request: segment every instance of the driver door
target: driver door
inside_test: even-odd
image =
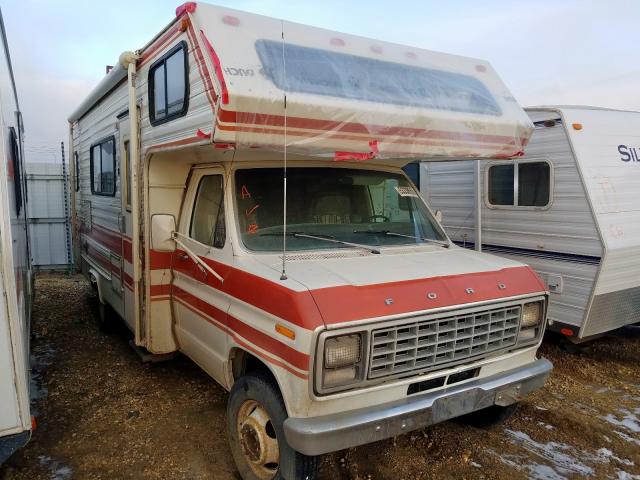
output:
[[[176,333],[180,350],[191,358],[221,384],[225,384],[225,370],[227,339],[227,314],[230,303],[222,290],[222,283],[186,253],[184,248],[178,246],[173,258],[173,271],[172,294],[176,319]],[[179,228],[180,237],[185,246],[203,262],[224,277],[232,260],[231,246],[227,240],[225,213],[225,177],[222,167],[196,167],[192,172],[181,214]]]

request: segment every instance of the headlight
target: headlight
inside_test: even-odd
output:
[[[344,336],[330,338],[326,340],[325,345],[324,363],[326,368],[338,368],[358,363],[361,357],[361,335],[346,335]]]
[[[363,362],[364,354],[363,352],[364,348],[363,335],[360,333],[332,337],[325,339],[324,346],[322,368],[322,388],[332,388],[349,385],[361,381],[364,370]]]
[[[523,308],[521,324],[521,328],[528,328],[536,326],[540,324],[542,318],[543,306],[541,301],[534,302],[525,304]]]

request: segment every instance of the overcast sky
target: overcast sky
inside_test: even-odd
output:
[[[446,2],[439,0],[309,0],[218,0],[217,4],[331,29],[434,50],[481,58],[490,62],[523,106],[546,104],[584,104],[640,111],[640,0],[450,0]],[[66,118],[104,75],[106,64],[115,64],[121,51],[139,49],[172,19],[178,2],[163,0],[113,0],[109,1],[53,0],[10,0],[1,2],[25,124],[27,152],[31,161],[55,160],[61,141],[67,142],[68,130]]]

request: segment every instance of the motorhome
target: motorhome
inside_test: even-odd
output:
[[[499,421],[528,393],[543,386],[552,364],[536,355],[545,324],[547,291],[531,268],[520,263],[469,251],[452,243],[401,168],[414,158],[514,158],[521,155],[534,127],[488,62],[368,39],[205,4],[187,3],[176,9],[176,18],[141,50],[121,54],[119,62],[70,117],[75,245],[79,267],[97,288],[103,323],[120,316],[132,331],[136,347],[156,356],[181,351],[230,392],[227,411],[230,448],[242,478],[312,478],[321,454],[383,439],[464,414],[475,424]]]
[[[0,33],[2,37],[0,50],[0,288],[0,464],[29,440],[33,424],[30,412],[30,365],[29,358],[31,302],[33,289],[26,216],[27,196],[23,152],[23,126],[4,24],[0,12]]]
[[[567,106],[563,107],[537,107],[525,109],[536,127],[525,156],[509,163],[492,159],[478,162],[424,162],[421,167],[421,191],[432,207],[441,210],[444,216],[444,226],[452,240],[470,247],[481,244],[482,250],[530,264],[544,281],[550,294],[548,326],[572,343],[580,343],[626,325],[640,322],[640,207],[636,199],[640,186],[640,112],[623,111],[590,107]]]

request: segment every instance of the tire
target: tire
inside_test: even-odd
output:
[[[98,300],[98,325],[100,330],[105,333],[112,333],[116,331],[117,327],[117,315],[111,306]]]
[[[490,429],[502,425],[513,416],[517,409],[518,405],[517,403],[504,407],[496,405],[459,417],[459,422],[481,429]]]
[[[260,373],[252,373],[239,378],[232,387],[227,405],[227,427],[230,446],[235,463],[243,480],[311,480],[317,478],[318,458],[307,456],[293,450],[286,442],[283,425],[287,415],[282,397],[274,381],[267,375]],[[277,445],[277,462],[269,461],[275,458],[275,445]]]

